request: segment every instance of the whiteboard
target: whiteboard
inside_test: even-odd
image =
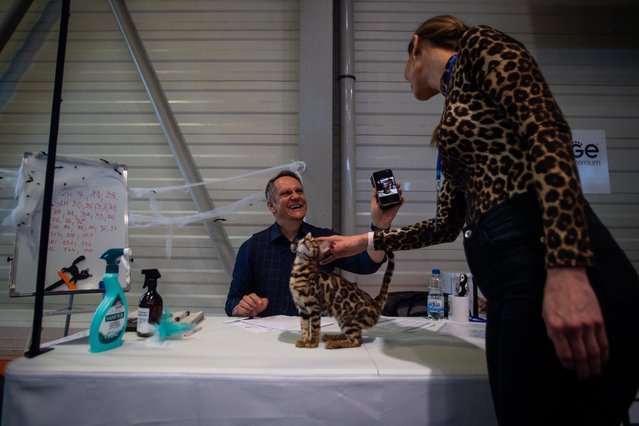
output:
[[[57,285],[44,294],[66,294],[99,290],[106,263],[100,256],[109,248],[128,248],[128,210],[127,171],[125,166],[102,161],[56,156],[46,272],[45,289]],[[30,296],[35,295],[42,214],[43,194],[45,182],[47,155],[43,153],[36,154],[26,153],[23,158],[16,190],[19,194],[18,205],[8,218],[16,228],[16,239],[14,255],[12,260],[9,287],[11,296]],[[130,289],[130,273],[120,266],[119,281],[124,290]],[[60,272],[75,285],[74,290],[63,281]],[[73,282],[74,275],[78,280]]]

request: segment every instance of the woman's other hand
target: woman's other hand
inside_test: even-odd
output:
[[[595,294],[589,283],[585,269],[581,268],[548,268],[542,310],[542,316],[545,322],[548,335],[554,344],[557,355],[565,369],[574,370],[579,378],[583,380],[600,375],[604,364],[608,361],[609,349],[602,313]]]

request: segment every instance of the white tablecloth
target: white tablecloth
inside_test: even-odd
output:
[[[89,353],[87,339],[58,345],[51,351],[31,359],[19,358],[6,367],[2,426],[49,425],[245,425],[249,424],[270,425],[492,425],[496,424],[490,397],[483,350],[463,339],[439,333],[432,328],[412,330],[379,325],[365,332],[364,344],[360,348],[328,350],[322,344],[316,349],[296,349],[297,331],[274,330],[258,333],[235,324],[225,324],[226,317],[209,317],[204,321],[202,330],[185,340],[170,340],[160,343],[140,339],[133,333],[126,333],[123,347],[101,353]]]

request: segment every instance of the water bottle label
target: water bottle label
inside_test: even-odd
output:
[[[432,301],[428,303],[428,307],[429,311],[443,311],[443,302],[438,300],[436,301]]]
[[[427,312],[430,318],[435,319],[439,319],[443,318],[444,314],[444,300],[439,298],[435,299],[428,299],[427,308]]]

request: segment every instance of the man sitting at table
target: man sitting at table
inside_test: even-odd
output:
[[[272,212],[276,222],[268,228],[255,234],[240,246],[236,259],[232,280],[224,309],[229,316],[252,317],[278,315],[298,315],[298,311],[292,299],[289,289],[289,280],[298,240],[302,238],[309,232],[314,236],[327,236],[335,234],[329,229],[316,227],[303,221],[307,210],[307,205],[303,187],[300,177],[292,171],[283,171],[268,181],[265,191],[268,209]],[[319,268],[330,273],[335,267],[357,274],[371,274],[377,271],[385,259],[385,253],[381,251],[367,251],[351,257],[346,257]],[[382,210],[373,191],[371,201],[371,210],[372,226],[384,229],[388,229],[400,206],[398,205]]]

